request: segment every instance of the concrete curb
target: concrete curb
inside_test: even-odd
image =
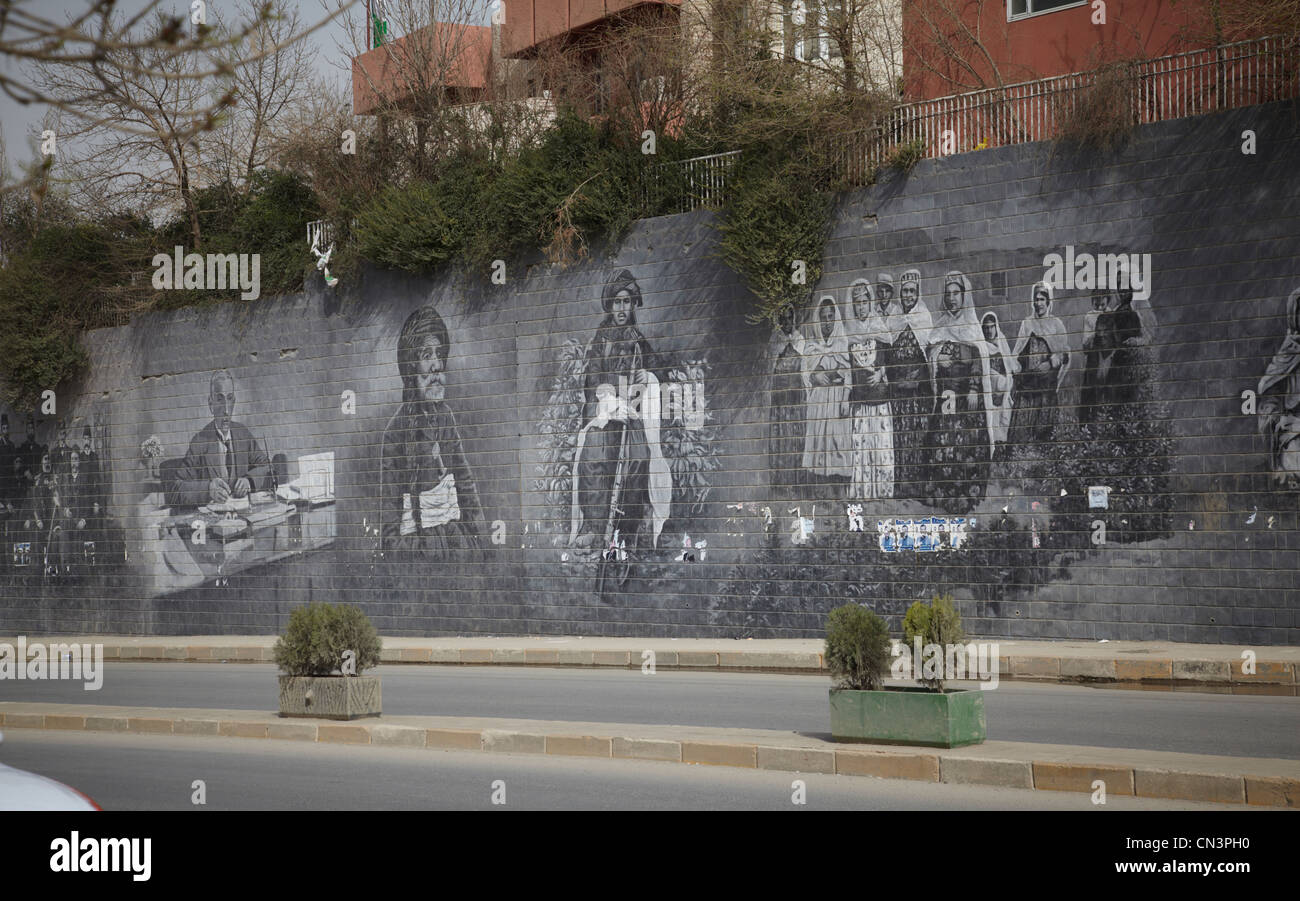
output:
[[[1000,641],[999,679],[1241,694],[1300,695],[1300,648],[1243,649],[1230,646],[1174,645],[1169,643],[1117,642],[1112,646],[1090,642],[1061,642]],[[383,639],[381,663],[426,665],[586,667],[639,669],[652,658],[656,669],[723,672],[758,672],[815,675],[827,675],[820,640],[605,639],[566,638]],[[272,663],[275,636],[187,636],[173,639],[93,636],[27,636],[28,641],[102,644],[106,662]],[[1244,665],[1242,653],[1256,654],[1252,668]],[[0,642],[16,644],[17,638],[0,638]]]
[[[416,748],[661,761],[802,773],[817,773],[1054,791],[1093,793],[1101,779],[1108,795],[1291,808],[1300,807],[1300,761],[1004,742],[955,749],[846,745],[807,735],[760,730],[433,717],[393,717],[346,722],[281,718],[271,712],[154,708],[135,708],[0,702],[0,728],[121,732],[139,734],[221,736]]]

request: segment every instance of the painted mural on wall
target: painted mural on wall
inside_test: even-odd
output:
[[[925,209],[898,214],[887,228],[860,226],[858,212],[882,212],[912,189],[850,197],[822,280],[771,329],[745,321],[748,299],[738,277],[714,262],[709,218],[638,223],[645,239],[562,272],[543,265],[483,291],[465,283],[368,272],[363,293],[269,299],[243,310],[169,314],[99,336],[94,377],[59,396],[59,413],[0,410],[3,620],[53,624],[103,608],[102,629],[256,631],[306,599],[358,602],[386,628],[413,632],[816,636],[829,609],[851,598],[895,618],[916,598],[952,589],[973,627],[1032,637],[1077,637],[1067,627],[1105,620],[1116,639],[1186,622],[1188,640],[1212,640],[1188,605],[1231,611],[1238,591],[1256,591],[1259,633],[1285,637],[1300,530],[1300,297],[1286,253],[1261,261],[1233,242],[1186,247],[1184,193],[1169,191],[1173,225],[1120,215],[1127,237],[1058,223],[1053,200],[999,180],[1000,197],[972,205],[990,212],[1005,199],[1024,229],[963,235],[960,215],[936,225]],[[1174,271],[1100,286],[1055,280],[1044,259],[1085,232],[1096,252],[1147,246]],[[230,342],[207,342],[214,323],[229,327]]]
[[[235,378],[224,368],[211,374],[206,404],[212,419],[190,439],[183,455],[171,457],[156,434],[146,439],[139,450],[146,474],[137,509],[142,573],[148,593],[161,594],[205,584],[223,587],[234,573],[331,545],[335,537],[334,456],[328,449],[301,456],[294,462],[299,476],[291,480],[285,454],[271,454],[265,437],[234,418],[238,394]]]
[[[1286,334],[1258,385],[1260,428],[1269,441],[1269,462],[1272,475],[1277,485],[1292,490],[1300,489],[1300,288],[1289,295],[1286,306]]]
[[[384,549],[418,551],[435,558],[462,550],[476,550],[482,548],[483,518],[472,473],[453,411],[446,402],[446,366],[452,343],[446,324],[432,305],[419,308],[407,318],[398,339],[397,364],[402,379],[402,403],[384,429],[381,448],[380,477],[381,510],[378,517]]]
[[[609,276],[600,293],[602,317],[585,344],[570,338],[563,345],[539,431],[543,440],[543,477],[535,486],[546,492],[554,546],[563,548],[560,561],[591,566],[595,591],[603,600],[627,586],[639,561],[683,558],[670,537],[702,512],[710,491],[709,473],[718,467],[714,449],[715,431],[709,424],[706,358],[681,360],[658,350],[637,325],[636,312],[645,302],[633,272],[623,268]],[[682,533],[683,550],[696,550],[687,533]]]

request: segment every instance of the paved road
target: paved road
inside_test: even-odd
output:
[[[1186,810],[1233,810],[1222,805],[1110,797],[1105,805],[1093,806],[1089,795],[812,774],[797,774],[643,761],[575,759],[492,753],[306,744],[299,742],[222,738],[59,733],[8,729],[0,746],[0,762],[58,779],[90,795],[106,810],[140,809],[159,810],[492,810],[493,782],[504,781],[506,810]],[[194,780],[203,780],[207,803],[202,809],[193,804]],[[805,781],[805,806],[791,803],[795,779]]]
[[[393,715],[474,716],[772,729],[822,734],[829,731],[826,677],[765,674],[669,672],[645,675],[633,670],[487,667],[382,666],[384,712]],[[1300,759],[1300,698],[1122,690],[1004,682],[995,690],[985,692],[989,739],[1132,748],[1221,755]],[[0,681],[0,700],[116,705],[275,710],[278,705],[275,668],[268,664],[120,664],[107,664],[102,690],[87,693],[79,683]]]

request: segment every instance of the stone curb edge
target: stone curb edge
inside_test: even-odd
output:
[[[1240,666],[1229,660],[1119,659],[1031,655],[1000,657],[1000,679],[1065,683],[1142,684],[1151,687],[1196,685],[1219,686],[1232,692],[1250,693],[1253,687],[1265,686],[1300,687],[1296,664],[1288,661],[1258,660],[1253,674],[1242,673]],[[380,663],[459,665],[642,668],[642,653],[637,651],[511,648],[394,648],[383,649]],[[776,652],[672,651],[655,649],[655,667],[671,670],[826,674],[824,655],[814,653]],[[273,663],[272,647],[185,645],[104,645],[104,659],[108,662],[198,662]]]
[[[1300,778],[1213,773],[1100,763],[1023,761],[961,755],[961,751],[826,749],[705,740],[696,741],[498,729],[465,730],[416,727],[378,722],[331,722],[312,720],[247,720],[225,717],[176,717],[0,712],[0,728],[260,738],[415,748],[649,760],[802,773],[831,774],[1093,794],[1096,780],[1104,780],[1107,795],[1290,808],[1300,807]]]

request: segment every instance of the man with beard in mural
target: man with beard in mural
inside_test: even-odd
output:
[[[432,305],[416,309],[407,319],[398,337],[397,360],[402,382],[402,404],[385,427],[381,453],[381,533],[384,548],[439,553],[480,548],[481,511],[474,482],[453,413],[445,401],[447,359],[451,350],[448,330],[438,311]]]
[[[606,572],[615,573],[618,586],[629,576],[631,561],[655,545],[671,504],[672,480],[660,448],[658,411],[649,399],[658,392],[660,367],[649,343],[636,324],[635,309],[643,304],[640,287],[627,269],[618,271],[602,289],[601,302],[605,315],[585,350],[583,429],[579,433],[575,459],[570,544],[583,551],[595,551],[602,563],[597,590],[603,590]]]
[[[923,485],[926,479],[922,445],[929,428],[934,399],[931,365],[927,355],[933,318],[920,296],[921,275],[919,270],[911,269],[902,274],[899,301],[890,323],[894,339],[890,355],[891,363],[887,371],[888,393],[894,424],[895,470],[897,486],[895,496],[901,498],[919,498],[924,496]]]

